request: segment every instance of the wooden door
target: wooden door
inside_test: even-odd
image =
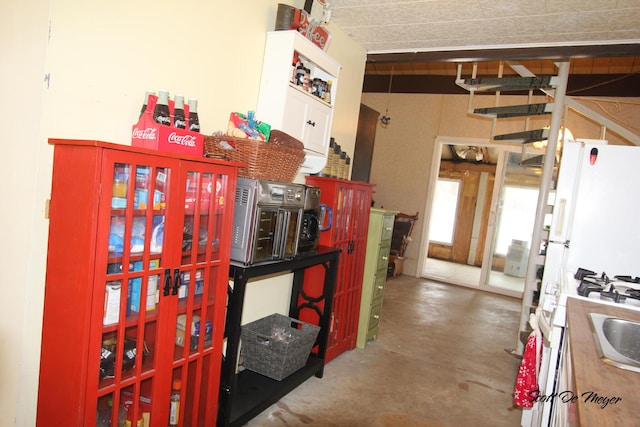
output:
[[[490,208],[491,197],[495,178],[495,168],[488,165],[477,165],[465,163],[457,163],[442,161],[439,178],[453,179],[460,182],[460,190],[455,220],[455,227],[451,245],[435,242],[429,242],[428,257],[460,263],[482,266],[484,244],[486,239],[487,225]],[[477,235],[477,245],[471,245],[474,229],[474,221],[480,211],[480,229]],[[488,184],[483,187],[480,184],[482,174],[488,174]],[[484,200],[484,204],[480,207],[478,204],[480,200]],[[469,252],[475,248],[474,253]],[[484,195],[479,193],[485,191]]]
[[[369,182],[374,146],[377,126],[380,113],[373,109],[361,103],[355,146],[352,163],[351,179],[354,181]]]

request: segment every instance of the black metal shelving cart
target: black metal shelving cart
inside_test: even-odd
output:
[[[316,252],[300,255],[290,260],[248,265],[231,262],[229,277],[233,279],[233,287],[229,286],[225,333],[227,341],[226,354],[223,359],[221,375],[218,426],[241,426],[273,404],[312,376],[323,377],[328,336],[330,327],[332,303],[340,251],[334,248],[322,247]],[[305,366],[291,375],[280,381],[275,380],[248,370],[236,373],[236,364],[240,350],[241,322],[246,286],[250,279],[284,272],[293,272],[293,277],[289,316],[301,320],[304,313],[312,313],[312,317],[316,317],[320,330],[313,350]],[[323,270],[323,277],[319,276]]]

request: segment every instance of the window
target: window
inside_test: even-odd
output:
[[[429,235],[429,240],[435,242],[452,245],[453,235],[456,219],[456,214],[461,184],[461,180],[439,179],[436,184],[430,222]]]
[[[498,228],[498,232],[495,253],[502,255],[506,255],[513,239],[520,240],[530,243],[533,228],[535,221],[535,216],[537,207],[538,189],[512,186],[505,186],[503,196]]]

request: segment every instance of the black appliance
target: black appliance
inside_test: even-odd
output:
[[[321,225],[324,212],[326,212],[326,206],[320,203],[320,198],[321,192],[319,187],[311,186],[305,186],[305,192],[304,209],[303,213],[298,245],[298,253],[304,253],[316,250],[319,244],[320,232],[324,230]]]

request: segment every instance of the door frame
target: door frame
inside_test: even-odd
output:
[[[428,191],[424,207],[425,219],[423,226],[416,277],[422,278],[428,255],[429,237],[429,229],[431,218],[431,212],[436,184],[439,177],[441,160],[443,147],[447,145],[472,145],[482,147],[497,146],[486,139],[446,136],[436,136],[435,141],[428,185]],[[455,283],[460,285],[518,298],[522,298],[522,292],[494,286],[487,283],[488,273],[490,268],[496,229],[497,211],[496,202],[500,195],[500,190],[503,186],[504,162],[504,153],[517,151],[518,147],[513,145],[504,145],[500,158],[496,165],[495,179],[487,227],[485,243],[483,250],[483,261],[480,270],[480,276],[477,284],[470,285]],[[532,154],[540,154],[536,150],[526,147],[526,152]]]
[[[436,136],[428,181],[428,187],[426,200],[424,210],[425,215],[422,230],[421,241],[416,273],[416,277],[421,277],[424,270],[425,263],[428,253],[429,229],[431,218],[431,209],[436,186],[439,176],[442,150],[445,145],[459,145],[463,144],[467,145],[486,146],[490,145],[488,140],[484,139],[447,136]]]

